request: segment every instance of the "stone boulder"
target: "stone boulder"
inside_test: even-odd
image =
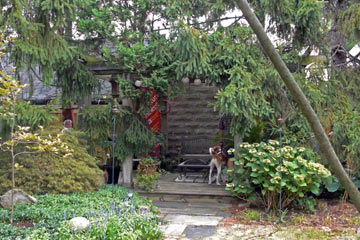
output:
[[[150,213],[150,209],[149,206],[139,206],[139,210],[138,211],[141,215],[145,215]]]
[[[69,223],[71,227],[74,231],[81,231],[87,229],[90,225],[90,221],[84,217],[73,217],[69,222]]]
[[[19,203],[23,204],[36,203],[37,201],[36,199],[22,190],[18,189],[14,189],[14,203]],[[12,190],[7,191],[4,195],[0,197],[0,205],[4,208],[10,209],[11,207],[11,198]]]

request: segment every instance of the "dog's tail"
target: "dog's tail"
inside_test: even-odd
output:
[[[212,146],[211,148],[210,146],[209,151],[210,155],[212,156],[214,153]]]

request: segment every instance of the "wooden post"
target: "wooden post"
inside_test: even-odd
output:
[[[118,99],[120,95],[119,92],[119,84],[117,81],[116,83],[117,75],[112,75],[110,82],[111,83],[112,95],[113,99]]]
[[[91,94],[87,94],[83,96],[82,97],[79,101],[78,104],[79,109],[81,109],[83,105],[84,106],[91,106],[91,98],[92,98]]]
[[[165,144],[166,145],[162,147],[166,147],[165,152],[168,152],[168,114],[167,110],[168,106],[167,107],[168,103],[167,102],[163,102],[163,106],[160,107],[164,107],[164,109],[165,109],[163,113],[161,113],[161,131],[160,131],[164,136]]]
[[[125,158],[122,163],[122,186],[129,187],[133,187],[133,153],[129,153],[129,155],[125,157]],[[132,106],[130,98],[123,98],[122,101],[122,105],[127,107],[131,107]],[[127,81],[130,81],[130,74],[123,74],[123,78],[125,78],[126,76]]]

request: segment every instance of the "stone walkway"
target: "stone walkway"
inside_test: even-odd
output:
[[[233,206],[231,204],[223,203],[215,203],[197,202],[193,203],[175,202],[166,202],[154,201],[153,204],[158,206],[165,225],[160,226],[163,232],[166,240],[185,239],[229,239],[229,232],[234,232],[230,227],[224,227],[223,221],[225,217],[230,217],[229,213],[225,211],[228,208]]]
[[[164,221],[160,227],[164,235],[164,240],[187,240],[191,239],[204,240],[231,240],[246,239],[259,240],[263,239],[280,240],[299,239],[296,232],[289,233],[286,226],[278,228],[274,225],[270,225],[248,224],[250,225],[238,224],[233,221],[226,209],[232,207],[232,204],[222,203],[200,202],[195,202],[188,203],[184,202],[158,201],[153,201],[154,205],[158,206],[160,211],[160,215]],[[359,239],[352,233],[346,233],[328,238],[339,240],[347,239],[352,240]],[[238,207],[248,207],[247,203],[239,203]]]

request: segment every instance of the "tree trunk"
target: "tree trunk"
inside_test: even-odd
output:
[[[330,4],[330,10],[332,14],[332,25],[328,36],[330,41],[331,56],[331,60],[332,66],[342,71],[345,67],[347,59],[347,52],[345,48],[345,39],[343,29],[343,27],[340,27],[341,21],[341,13],[345,9],[347,5],[347,1],[337,0]]]
[[[11,207],[10,224],[14,223],[13,222],[14,210],[14,199],[15,181],[15,165],[14,146],[16,146],[12,143],[11,147],[10,145],[11,161],[11,180],[12,184],[11,189]],[[10,140],[13,140],[14,138],[15,126],[15,117],[13,114],[11,121]],[[15,104],[12,108],[13,112],[14,115],[15,113]],[[16,99],[16,96],[14,95],[13,94],[13,98]]]
[[[357,209],[360,213],[360,193],[345,171],[340,162],[318,118],[306,97],[296,82],[294,78],[273,45],[271,41],[266,34],[262,26],[251,9],[246,0],[238,0],[238,5],[244,15],[250,26],[257,36],[261,44],[281,77],[302,111],[313,131],[319,143],[321,151],[326,158],[334,173],[338,178],[342,185],[349,194],[350,197]]]

